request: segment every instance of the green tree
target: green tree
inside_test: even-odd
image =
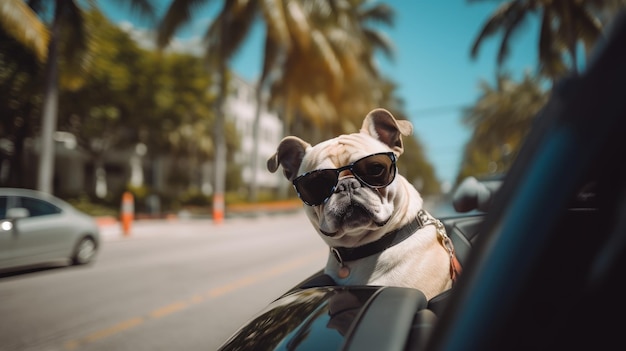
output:
[[[136,130],[143,116],[142,109],[151,109],[151,104],[138,96],[143,68],[143,56],[146,55],[126,33],[111,23],[96,9],[83,13],[86,28],[90,35],[88,47],[89,64],[84,67],[82,84],[71,89],[61,87],[60,96],[58,129],[70,132],[76,135],[81,149],[89,153],[95,164],[95,173],[106,177],[104,170],[104,156],[112,150],[131,146],[135,141],[129,131]],[[62,62],[61,71],[72,69]]]
[[[212,108],[215,98],[210,91],[212,77],[203,60],[192,55],[173,53],[161,53],[139,48],[127,32],[112,24],[97,10],[86,13],[86,22],[91,33],[89,52],[92,59],[88,68],[84,84],[78,88],[62,90],[59,126],[61,130],[69,131],[78,136],[79,144],[90,153],[96,165],[96,173],[104,174],[104,157],[109,151],[133,148],[139,144],[146,145],[148,152],[145,157],[154,160],[165,153],[181,163],[176,168],[193,170],[181,173],[184,177],[174,177],[179,183],[168,185],[170,196],[187,191],[191,180],[198,180],[193,174],[204,163],[214,157],[213,140],[210,136],[214,122],[214,112]],[[233,128],[228,127],[230,150],[238,149]]]
[[[27,175],[24,171],[23,160],[24,143],[27,138],[32,136],[34,127],[39,119],[41,102],[40,76],[41,68],[34,54],[0,28],[0,116],[0,172],[0,186],[7,186],[20,187]]]
[[[43,86],[44,84],[41,130],[41,151],[38,172],[38,189],[45,192],[52,192],[52,177],[54,170],[54,145],[53,134],[57,128],[58,110],[58,81],[59,77],[58,64],[60,58],[72,63],[71,67],[81,67],[88,40],[81,8],[76,0],[56,0],[52,3],[36,0],[27,2],[16,0],[9,0],[0,7],[0,22],[6,33],[33,51],[40,60],[45,63]],[[151,11],[152,7],[147,0],[133,0],[130,4],[147,12]]]

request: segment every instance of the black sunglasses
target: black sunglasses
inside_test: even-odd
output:
[[[350,170],[357,180],[363,184],[371,188],[381,188],[387,186],[394,180],[396,173],[396,155],[392,152],[386,152],[373,154],[360,159],[348,165],[335,169],[321,169],[315,170],[302,174],[293,180],[293,185],[299,197],[306,205],[313,206],[317,206],[324,203],[328,200],[335,190],[339,180],[339,174],[345,170]]]

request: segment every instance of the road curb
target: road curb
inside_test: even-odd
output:
[[[225,215],[226,220],[238,218],[247,218],[296,212],[302,209],[302,202],[298,200],[287,200],[281,201],[262,203],[247,203],[227,205]],[[144,224],[153,223],[160,221],[173,222],[184,222],[190,220],[212,220],[212,217],[208,211],[205,213],[196,213],[187,210],[183,210],[175,214],[169,214],[162,216],[153,216],[142,214],[136,214],[134,219],[131,225],[140,223]],[[134,229],[132,235],[124,236],[122,229],[122,224],[120,220],[113,216],[98,216],[94,218],[100,230],[103,241],[111,241],[122,240],[136,236]]]

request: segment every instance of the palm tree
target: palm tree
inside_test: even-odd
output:
[[[526,74],[521,82],[514,82],[507,74],[499,74],[494,88],[484,81],[481,84],[482,94],[476,104],[464,112],[463,122],[472,128],[473,133],[466,148],[464,162],[458,181],[464,176],[487,173],[489,164],[493,167],[491,171],[501,172],[508,169],[527,132],[530,128],[535,116],[546,103],[549,95],[542,87],[541,80],[537,77]]]
[[[501,31],[502,35],[497,60],[500,70],[510,50],[511,40],[533,14],[541,17],[540,35],[538,40],[539,56],[539,73],[554,81],[569,71],[576,75],[580,65],[577,48],[583,45],[587,53],[602,34],[603,26],[611,20],[616,10],[624,7],[626,0],[510,0],[502,3],[486,22],[473,44],[470,57],[475,58],[481,45],[485,39]],[[461,180],[463,176],[487,172],[489,164],[500,171],[508,168],[517,151],[522,140],[536,114],[547,100],[548,92],[544,91],[539,77],[532,77],[527,74],[521,83],[513,83],[509,76],[499,71],[495,88],[490,87],[486,82],[481,83],[483,94],[475,106],[465,112],[465,122],[473,127],[474,132],[466,147],[462,169],[457,180]]]
[[[376,28],[371,26],[371,24],[383,24],[389,26],[393,26],[395,14],[393,10],[389,5],[382,3],[378,3],[371,5],[369,1],[359,0],[353,0],[351,10],[352,25],[354,29],[359,36],[362,49],[359,54],[359,62],[364,65],[370,75],[379,78],[380,75],[374,57],[375,51],[381,51],[388,59],[393,59],[395,49],[393,44],[389,38],[382,32]]]
[[[54,143],[53,136],[56,129],[58,109],[58,82],[59,74],[58,63],[60,56],[69,62],[76,62],[79,68],[87,47],[87,34],[81,9],[77,0],[55,0],[53,6],[49,8],[47,2],[39,0],[33,0],[26,2],[18,0],[6,0],[0,7],[0,23],[5,31],[25,46],[31,49],[41,62],[45,64],[40,155],[38,174],[38,189],[44,192],[52,193],[52,180],[54,172]],[[131,5],[149,14],[153,10],[148,0],[133,0]],[[48,27],[45,23],[44,18],[52,18],[52,23]]]
[[[287,75],[280,70],[295,53],[309,53],[308,58],[319,57],[320,69],[333,75],[341,74],[338,61],[327,40],[313,25],[311,14],[324,10],[331,11],[332,0],[298,1],[275,0],[271,1],[247,0],[249,1],[225,1],[215,20],[209,27],[205,36],[207,56],[215,68],[220,79],[218,105],[218,115],[215,132],[216,153],[215,178],[215,196],[220,202],[223,198],[225,165],[221,155],[225,155],[223,135],[224,115],[222,105],[225,99],[227,63],[243,42],[256,18],[260,17],[266,26],[265,49],[263,67],[257,86],[257,109],[254,126],[254,143],[258,143],[258,127],[260,110],[269,85]],[[190,19],[192,6],[197,5],[201,1],[183,0],[173,0],[159,28],[158,46],[162,48],[166,46],[177,28]],[[253,170],[256,169],[257,158],[256,151],[252,157]],[[251,200],[255,200],[256,195],[253,190],[250,195]],[[256,189],[256,180],[252,178],[252,188]],[[223,203],[214,203],[214,206],[223,207]]]
[[[306,40],[294,40],[280,65],[282,74],[267,85],[271,87],[270,95],[271,99],[270,104],[280,111],[283,118],[285,134],[294,132],[299,135],[312,134],[309,140],[316,141],[328,136],[321,133],[352,131],[361,124],[352,122],[361,119],[374,106],[378,106],[374,94],[378,89],[379,77],[378,70],[373,60],[374,50],[380,50],[392,57],[393,45],[383,34],[369,26],[373,22],[391,24],[393,20],[393,12],[389,6],[382,4],[370,5],[364,0],[353,0],[346,2],[332,1],[304,2],[302,7],[308,30],[303,32]]]
[[[502,3],[485,23],[473,44],[470,57],[475,58],[483,41],[501,31],[502,37],[497,57],[498,66],[502,66],[510,51],[510,42],[517,32],[523,29],[525,23],[531,15],[538,15],[541,19],[541,25],[538,43],[539,60],[541,72],[553,80],[570,71],[576,74],[580,64],[578,54],[578,47],[580,42],[588,52],[601,34],[603,25],[600,19],[601,11],[610,8],[615,8],[624,4],[623,0],[513,0]]]
[[[358,127],[363,116],[374,106],[379,106],[382,94],[380,87],[386,83],[381,81],[373,56],[376,49],[393,57],[393,46],[389,39],[381,32],[369,26],[373,21],[390,25],[393,21],[393,10],[385,4],[373,4],[360,0],[338,2],[330,1],[318,3],[326,4],[328,8],[310,9],[306,12],[315,36],[327,39],[315,50],[293,45],[282,68],[283,75],[272,84],[270,105],[280,111],[284,121],[286,132],[302,135],[313,132],[312,141],[319,140],[325,137],[324,132],[333,135],[340,132],[351,131]]]
[[[341,133],[354,130],[359,127],[364,115],[375,107],[384,106],[392,107],[391,101],[388,101],[391,96],[385,92],[390,83],[381,76],[374,58],[375,52],[381,52],[390,59],[394,59],[395,49],[393,43],[383,32],[378,29],[380,24],[393,27],[394,13],[392,8],[383,3],[370,5],[370,1],[354,0],[350,16],[354,33],[350,36],[358,38],[359,48],[351,48],[347,45],[337,45],[337,50],[347,49],[351,52],[357,53],[354,59],[357,68],[353,78],[348,80],[346,89],[344,89],[340,98],[333,103],[337,106],[339,115],[348,117],[348,121],[342,120],[342,128],[334,132]],[[347,56],[343,53],[340,57]]]

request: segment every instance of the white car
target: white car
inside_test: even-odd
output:
[[[52,195],[33,190],[18,188],[0,188],[0,270],[4,271],[25,268],[29,266],[58,263],[82,265],[92,262],[100,246],[100,237],[99,228],[94,218],[78,210],[68,203]]]

